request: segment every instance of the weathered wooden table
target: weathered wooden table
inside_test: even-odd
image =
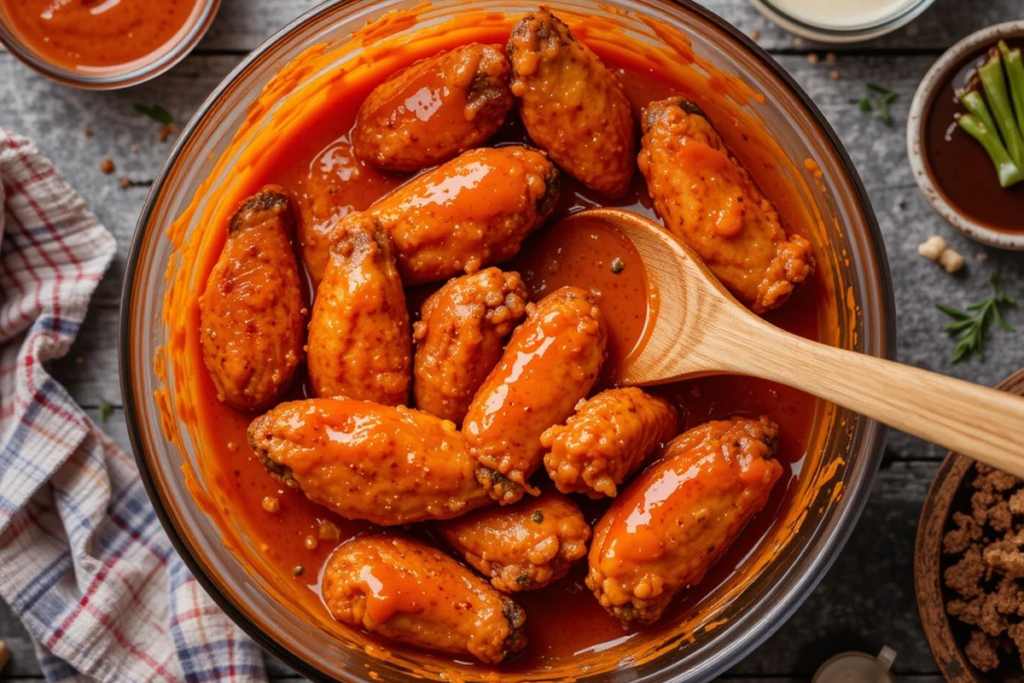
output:
[[[913,181],[906,154],[904,120],[917,83],[940,53],[963,36],[987,25],[1024,17],[1020,0],[939,0],[913,24],[884,39],[850,47],[824,48],[794,38],[767,22],[744,0],[704,0],[711,9],[758,39],[810,94],[843,140],[867,187],[884,235],[895,287],[900,361],[993,386],[1024,365],[1024,311],[1011,311],[1010,320],[1021,328],[1015,336],[999,332],[989,340],[985,361],[948,365],[953,343],[940,331],[945,317],[932,306],[937,300],[961,307],[987,294],[985,279],[992,270],[999,270],[1008,291],[1024,300],[1024,255],[995,251],[963,239],[932,212]],[[193,55],[163,77],[132,90],[104,93],[80,91],[49,82],[0,50],[0,126],[34,139],[118,239],[118,257],[97,292],[78,341],[65,359],[54,364],[53,372],[98,422],[105,403],[114,407],[103,427],[129,450],[117,379],[116,329],[125,257],[148,187],[170,147],[157,141],[157,124],[133,111],[136,103],[163,105],[180,121],[187,120],[214,87],[250,51],[272,33],[315,5],[311,0],[225,0],[212,29]],[[787,624],[751,656],[736,665],[723,681],[806,681],[825,658],[849,648],[874,652],[887,644],[900,653],[894,668],[901,682],[934,683],[941,680],[922,633],[914,599],[912,565],[914,537],[922,501],[944,453],[938,448],[901,433],[892,433],[880,475],[859,526],[826,578]],[[13,656],[4,673],[9,681],[25,681],[42,678],[28,636],[0,602],[0,638],[9,644]],[[936,232],[967,257],[967,272],[954,277],[917,255],[917,245]],[[857,108],[869,80],[898,91],[891,128]],[[270,662],[276,680],[296,678],[285,666]],[[114,159],[117,171],[107,176],[99,170],[102,159]],[[122,176],[136,182],[123,189]]]

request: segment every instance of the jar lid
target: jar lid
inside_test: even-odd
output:
[[[817,671],[811,683],[894,683],[895,679],[890,671],[897,653],[889,647],[884,647],[876,658],[865,653],[852,651],[839,654],[826,661]]]

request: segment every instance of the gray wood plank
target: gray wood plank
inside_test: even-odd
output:
[[[701,4],[731,23],[744,33],[759,32],[757,42],[768,51],[787,51],[830,50],[838,52],[897,51],[921,50],[939,52],[971,32],[1011,17],[1020,16],[1018,0],[987,0],[983,2],[963,2],[959,0],[936,0],[930,9],[909,25],[884,38],[849,46],[836,46],[829,48],[798,39],[773,24],[756,10],[747,0],[701,0]],[[247,52],[255,48],[275,32],[315,5],[313,0],[286,3],[273,0],[224,0],[219,13],[207,36],[197,48],[201,51],[230,51]]]

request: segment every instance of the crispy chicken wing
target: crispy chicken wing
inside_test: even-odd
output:
[[[514,103],[509,87],[510,66],[500,46],[471,44],[421,60],[398,72],[374,89],[360,107],[352,134],[355,153],[363,160],[390,171],[412,172],[446,161],[469,149],[481,145],[497,132]]]
[[[677,591],[699,583],[709,568],[722,556],[752,516],[763,508],[773,486],[781,474],[781,465],[772,459],[778,426],[764,417],[758,419],[736,418],[708,423],[690,430],[670,442],[656,461],[623,491],[596,525],[589,557],[589,572],[586,582],[606,611],[626,622],[652,623],[660,617]]]
[[[491,580],[492,586],[506,593],[538,589],[564,576],[573,564],[584,556],[591,531],[578,506],[568,498],[556,493],[545,493],[539,497],[522,500],[511,506],[486,508],[455,519],[437,523],[434,528],[442,539],[469,564]]]
[[[322,575],[322,597],[329,611],[338,620],[390,639],[431,650],[471,655],[486,663],[496,664],[526,647],[525,613],[517,604],[438,549],[417,540],[395,535],[371,535],[354,539],[338,547],[327,562]]]
[[[433,519],[448,519],[491,502],[474,478],[474,462],[467,452],[464,439],[452,423],[419,411],[361,401],[324,398],[282,403],[250,424],[248,432],[250,445],[269,472],[291,487],[299,488],[309,499],[349,519],[359,519],[389,526]]]
[[[416,407],[460,425],[476,391],[501,357],[505,340],[525,314],[528,293],[518,273],[504,273],[496,268],[488,269],[451,280],[427,299],[422,308],[421,320],[414,324],[414,339],[417,344],[414,366],[414,394]]]
[[[377,220],[368,214],[356,213],[343,218],[334,235],[330,261],[314,302],[307,347],[309,373],[315,396],[369,400],[388,405],[407,404],[411,374],[411,333],[403,288],[392,253],[391,242]]]
[[[301,295],[297,264],[291,244],[294,228],[289,200],[280,188],[269,187],[245,201],[231,219],[227,239],[199,300],[201,344],[204,362],[216,387],[218,399],[238,408],[253,410],[269,405],[286,390],[301,359],[306,312]]]
[[[546,469],[559,490],[564,493],[583,493],[593,498],[617,496],[617,486],[641,466],[649,455],[676,433],[676,410],[669,402],[633,387],[605,391],[578,405],[576,413],[565,424],[551,427],[541,436],[541,443],[548,451],[544,458]]]
[[[506,260],[516,253],[526,235],[543,223],[556,206],[558,195],[558,171],[543,153],[520,146],[469,150],[456,158],[409,181],[371,206],[367,211],[378,218],[393,240],[399,269],[406,285],[447,279],[463,272],[472,273],[484,266]]]
[[[520,99],[520,114],[529,135],[560,167],[592,189],[614,198],[622,197],[628,191],[633,174],[636,145],[633,119],[630,104],[617,78],[592,51],[573,37],[566,24],[543,8],[522,18],[514,27],[507,47],[512,64],[512,93]]]
[[[526,320],[515,330],[498,364],[488,376],[473,399],[464,422],[463,431],[471,452],[478,464],[477,477],[494,498],[505,505],[519,500],[528,488],[528,479],[541,463],[544,451],[539,437],[547,429],[566,420],[579,400],[586,397],[597,379],[604,359],[607,336],[606,323],[591,295],[576,287],[562,287],[528,308]]]
[[[643,138],[638,160],[656,210],[668,229],[694,250],[728,289],[742,302],[758,314],[777,307],[786,301],[795,287],[812,273],[815,262],[810,242],[799,234],[786,235],[776,209],[760,190],[741,163],[728,150],[717,132],[700,109],[686,100],[670,98],[647,105],[642,118]]]

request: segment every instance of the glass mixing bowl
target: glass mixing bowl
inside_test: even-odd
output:
[[[464,26],[513,20],[534,6],[520,2],[438,0],[428,5],[409,0],[359,0],[317,8],[288,26],[251,55],[217,88],[183,132],[155,184],[141,216],[129,257],[120,324],[121,381],[130,435],[145,484],[167,532],[193,572],[217,602],[264,647],[310,679],[351,681],[476,680],[482,672],[422,652],[385,645],[355,630],[327,629],[322,616],[297,608],[260,569],[245,539],[220,526],[202,503],[209,485],[202,472],[202,450],[190,428],[202,406],[178,400],[190,377],[167,357],[193,321],[174,319],[164,310],[164,299],[179,285],[194,292],[203,287],[188,262],[189,245],[204,238],[204,213],[224,197],[216,192],[248,173],[254,152],[246,146],[247,135],[287,128],[289,117],[302,114],[303,88],[358,60],[368,63],[388,58],[387,44],[408,43],[410,36],[449,31],[454,17]],[[788,189],[800,197],[820,264],[816,274],[835,303],[835,316],[822,320],[819,336],[830,344],[890,358],[894,347],[894,305],[882,240],[862,184],[837,138],[816,107],[785,72],[751,41],[713,14],[692,3],[663,0],[610,0],[598,6],[587,0],[560,0],[549,3],[558,14],[590,22],[586,40],[606,40],[605,28],[651,48],[651,59],[665,59],[711,84],[722,101],[701,103],[716,108],[716,118],[737,123],[722,130],[726,138],[742,134],[743,126],[761,126],[772,132],[773,144],[761,150],[761,163],[778,165]],[[782,625],[820,580],[846,541],[867,499],[883,453],[885,428],[870,420],[819,401],[816,408],[814,435],[796,485],[761,541],[696,607],[690,627],[657,629],[603,652],[581,652],[559,670],[495,672],[494,681],[705,681],[724,671]]]

